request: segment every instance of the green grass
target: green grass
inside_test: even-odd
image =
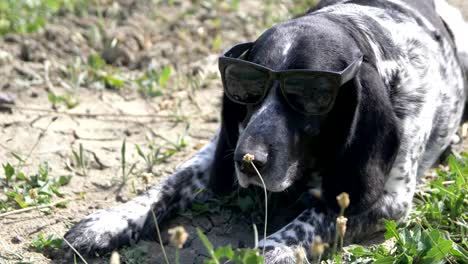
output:
[[[41,231],[31,243],[30,246],[37,252],[42,252],[42,253],[56,249],[58,250],[62,248],[63,242],[64,242],[62,238],[55,236],[57,235],[50,234],[46,237]]]
[[[0,3],[0,36],[9,33],[26,33],[35,32],[44,27],[49,19],[53,16],[58,14],[62,10],[78,13],[82,12],[91,2],[90,0],[10,0],[2,0]]]

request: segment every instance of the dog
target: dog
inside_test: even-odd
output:
[[[335,221],[339,211],[335,197],[343,192],[348,192],[351,202],[346,212],[348,220],[347,237],[351,239],[382,229],[382,219],[404,220],[410,210],[418,179],[429,169],[450,146],[465,115],[468,63],[468,27],[458,10],[441,0],[323,0],[306,14],[276,25],[265,32],[254,42],[237,45],[220,57],[219,66],[224,87],[220,128],[213,140],[163,182],[125,204],[91,214],[69,230],[65,237],[75,249],[85,254],[104,253],[155,233],[151,208],[159,220],[169,217],[174,211],[186,209],[195,201],[202,201],[214,196],[231,192],[236,188],[262,184],[253,168],[242,160],[246,153],[254,155],[253,163],[263,176],[266,188],[272,192],[281,192],[317,174],[321,181],[321,200],[305,210],[290,223],[260,242],[260,246],[266,250],[265,263],[295,263],[294,250],[298,247],[308,247],[317,235],[329,242],[335,235]]]

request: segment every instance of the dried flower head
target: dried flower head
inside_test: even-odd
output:
[[[349,206],[350,202],[350,199],[348,193],[344,192],[342,193],[336,197],[338,204],[339,205],[341,209],[345,209]]]
[[[188,234],[183,226],[178,226],[168,230],[168,232],[170,235],[170,244],[176,247],[181,248],[182,248],[186,241],[187,241],[189,234]]]
[[[36,188],[32,188],[34,189],[30,189],[29,192],[30,197],[34,200],[36,200],[38,197],[38,192]]]
[[[243,161],[246,162],[251,162],[255,160],[255,156],[252,154],[247,153],[247,155],[246,153],[243,157]]]
[[[122,263],[120,261],[120,256],[117,251],[113,251],[110,258],[109,264],[118,264]]]
[[[336,228],[339,236],[343,238],[346,232],[347,223],[348,219],[347,218],[343,216],[339,216],[336,221]]]
[[[306,254],[304,249],[302,248],[304,247],[299,247],[294,250],[295,262],[296,264],[300,264],[304,263],[304,262],[306,258]]]
[[[312,256],[321,256],[324,252],[327,247],[328,249],[328,243],[323,243],[323,242],[320,236],[316,235],[318,236],[315,236],[312,243],[310,247],[310,252]]]

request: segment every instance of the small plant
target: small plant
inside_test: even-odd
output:
[[[94,81],[102,82],[106,88],[113,89],[118,89],[124,86],[126,82],[121,78],[117,76],[114,69],[107,65],[104,59],[98,54],[91,54],[88,58],[87,62],[88,64],[88,71],[90,75]]]
[[[31,242],[31,246],[35,251],[43,253],[46,251],[48,251],[56,249],[61,249],[63,244],[63,239],[53,234],[49,234],[46,238],[42,232],[40,232],[35,239]]]
[[[126,139],[124,139],[124,140],[121,147],[121,160],[122,178],[122,185],[120,186],[124,186],[127,182],[130,175],[132,173],[136,166],[136,163],[133,163],[127,171],[127,167],[126,150]]]
[[[60,95],[56,95],[55,93],[51,92],[48,93],[48,99],[50,103],[51,101],[53,109],[57,108],[57,105],[60,104],[64,104],[67,108],[68,109],[72,109],[79,105],[79,100],[73,97],[73,95],[69,92],[67,92],[64,96]]]
[[[73,149],[72,148],[72,152],[74,160],[75,167],[79,169],[82,176],[87,176],[88,162],[88,160],[84,152],[83,146],[80,142],[78,151],[76,151]]]
[[[137,154],[144,160],[145,164],[145,168],[146,172],[151,173],[153,172],[153,168],[157,165],[168,160],[169,158],[175,154],[175,152],[170,150],[162,150],[162,147],[157,147],[153,144],[149,144],[149,152],[145,153],[138,144],[135,144],[135,149],[137,150]]]
[[[208,264],[218,264],[227,262],[237,264],[260,264],[264,263],[264,258],[259,253],[259,249],[239,249],[233,250],[231,245],[220,247],[215,249],[209,239],[205,236],[201,230],[197,228],[197,234],[207,250],[210,256],[210,258],[203,263]]]
[[[146,72],[142,76],[135,80],[136,83],[140,92],[151,97],[161,96],[171,75],[171,67],[166,66],[160,71],[158,71],[153,69]]]

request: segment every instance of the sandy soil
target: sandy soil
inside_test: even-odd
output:
[[[166,140],[175,141],[184,133],[187,146],[166,161],[155,166],[149,180],[155,184],[174,171],[175,167],[209,141],[219,122],[219,99],[221,88],[217,75],[217,55],[222,49],[235,43],[253,39],[269,25],[279,19],[287,18],[293,4],[289,2],[279,5],[266,4],[261,1],[242,1],[238,9],[233,10],[229,3],[206,1],[202,4],[193,4],[188,1],[178,1],[172,6],[159,1],[118,0],[108,1],[100,7],[91,7],[86,15],[80,16],[66,12],[55,18],[41,32],[25,35],[10,34],[0,40],[0,96],[11,97],[12,104],[0,108],[0,161],[15,163],[12,152],[28,158],[22,170],[28,174],[34,173],[41,162],[49,162],[52,176],[73,175],[71,183],[62,188],[66,198],[73,199],[66,208],[55,208],[53,214],[46,216],[35,211],[0,218],[0,263],[67,263],[60,254],[43,255],[32,250],[29,245],[39,232],[64,234],[73,223],[98,209],[116,205],[135,196],[146,187],[142,179],[145,165],[133,146],[137,143],[146,152],[151,144],[167,149],[169,145]],[[249,246],[253,244],[251,223],[234,216],[226,210],[214,216],[181,216],[164,225],[163,229],[177,225],[185,225],[191,236],[182,253],[182,263],[200,263],[208,255],[195,234],[195,228],[200,227],[215,245]],[[77,87],[73,79],[73,65],[78,69],[77,61],[85,61],[88,56],[95,53],[102,54],[113,66],[113,75],[125,80],[125,85],[119,89],[105,88],[102,81],[93,81],[89,78]],[[159,70],[169,65],[173,72],[160,97],[150,97],[139,92],[134,80],[149,68]],[[126,263],[163,263],[158,243],[141,241],[137,246],[119,251]],[[131,174],[121,194],[115,195],[121,182],[121,146],[125,138],[127,149],[127,165],[136,164],[135,173]],[[81,143],[89,163],[86,176],[69,169],[74,163],[72,149],[77,149]],[[62,104],[54,105],[47,99],[50,92],[60,95],[70,93],[80,102],[76,108],[68,109]],[[107,259],[95,259],[90,263],[105,263]],[[468,10],[467,1],[456,1]],[[174,249],[167,247],[171,257]]]

